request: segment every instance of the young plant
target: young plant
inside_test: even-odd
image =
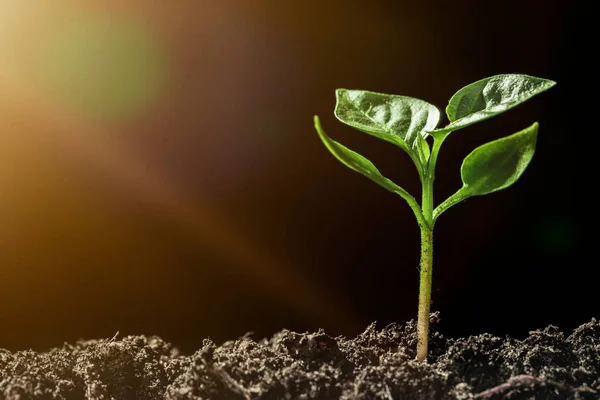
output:
[[[391,95],[359,90],[336,89],[335,116],[342,122],[358,130],[398,146],[408,154],[416,166],[422,186],[421,204],[408,192],[381,174],[371,161],[328,137],[322,129],[318,116],[314,117],[315,127],[324,144],[336,158],[348,167],[364,175],[384,188],[402,197],[414,212],[420,229],[421,237],[420,282],[417,330],[417,360],[426,361],[428,348],[429,320],[431,296],[433,251],[433,230],[437,218],[450,207],[472,196],[483,195],[507,188],[520,177],[530,162],[535,150],[538,127],[537,122],[526,128],[509,136],[492,141],[476,148],[464,160],[461,168],[462,188],[434,208],[433,191],[436,164],[441,145],[450,133],[500,114],[553,87],[556,83],[550,80],[519,74],[503,74],[480,80],[464,87],[452,96],[446,109],[449,125],[436,129],[440,119],[440,111],[434,106],[422,100],[405,96]],[[433,138],[432,149],[427,141],[429,137]]]

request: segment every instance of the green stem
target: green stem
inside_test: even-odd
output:
[[[433,221],[435,222],[440,215],[449,208],[465,200],[469,197],[469,194],[465,194],[466,191],[463,187],[453,195],[448,198],[443,202],[436,207],[433,214]]]
[[[435,177],[435,168],[440,148],[447,134],[435,138],[430,158],[422,180],[422,206],[423,214],[426,224],[420,224],[421,238],[420,282],[418,312],[417,329],[417,361],[426,361],[428,349],[429,323],[429,319],[431,299],[433,253],[433,244],[434,212],[433,185]]]
[[[442,134],[442,135],[435,137],[432,150],[427,169],[427,175],[431,180],[431,184],[433,184],[434,175],[436,166],[437,160],[441,146],[448,134]]]
[[[422,198],[422,210],[423,216],[426,222],[426,227],[433,230],[433,192],[432,188],[429,183],[430,183],[430,179],[425,178],[423,183]]]
[[[423,226],[428,224],[428,223],[423,214],[422,211],[414,197],[407,192],[401,188],[397,188],[395,193],[401,196],[408,204],[413,211],[416,218],[418,222],[419,226]]]
[[[428,174],[423,182],[423,191],[422,206],[424,218],[428,223],[420,225],[421,237],[420,279],[417,328],[417,361],[426,361],[428,349],[429,323],[429,318],[431,297],[432,277],[433,245],[433,177]]]
[[[432,276],[433,248],[433,228],[421,227],[421,249],[420,272],[420,283],[417,328],[417,355],[416,359],[419,361],[426,361],[428,350],[429,324],[429,319],[431,298]]]

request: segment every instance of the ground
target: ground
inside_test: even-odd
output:
[[[193,355],[183,355],[172,345],[157,337],[133,336],[109,339],[81,341],[42,353],[30,351],[11,352],[0,349],[0,400],[159,400],[268,400],[307,400],[490,399],[600,399],[600,323],[595,320],[580,326],[567,336],[554,326],[531,332],[525,340],[483,334],[466,338],[445,338],[434,330],[439,314],[433,314],[428,364],[415,362],[416,326],[413,320],[403,325],[393,324],[379,330],[374,323],[356,338],[332,337],[323,332],[299,333],[282,330],[269,339],[256,341],[247,336],[218,345],[207,339]]]

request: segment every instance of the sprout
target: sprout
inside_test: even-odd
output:
[[[450,133],[500,114],[553,87],[556,83],[550,80],[517,74],[503,74],[480,80],[460,89],[450,100],[445,112],[450,122],[446,127],[436,129],[440,119],[440,111],[434,106],[422,100],[404,96],[384,94],[359,90],[336,89],[335,116],[342,122],[358,130],[396,145],[408,154],[416,166],[422,186],[421,204],[405,190],[381,174],[371,161],[328,137],[322,128],[318,116],[314,117],[315,127],[324,144],[336,158],[348,167],[364,175],[384,188],[401,196],[413,210],[421,231],[420,283],[417,328],[417,360],[426,361],[428,348],[429,320],[431,297],[433,250],[433,230],[437,218],[450,207],[472,196],[483,195],[507,188],[518,180],[530,162],[535,151],[538,123],[506,137],[492,141],[476,148],[464,159],[461,169],[462,187],[435,208],[433,202],[433,185],[438,154],[442,144]],[[431,136],[434,140],[431,150],[426,139]]]

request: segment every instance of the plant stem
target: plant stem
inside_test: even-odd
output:
[[[427,227],[421,227],[421,249],[420,272],[420,284],[418,310],[417,333],[417,361],[426,361],[428,349],[429,323],[430,306],[431,298],[432,276],[433,246],[433,228]]]
[[[421,238],[420,281],[417,328],[417,361],[426,361],[428,351],[429,319],[431,299],[432,275],[433,253],[433,230],[435,221],[434,216],[433,185],[435,177],[435,168],[440,148],[447,134],[434,139],[433,149],[422,181],[422,208],[423,214],[426,224],[420,224]]]

